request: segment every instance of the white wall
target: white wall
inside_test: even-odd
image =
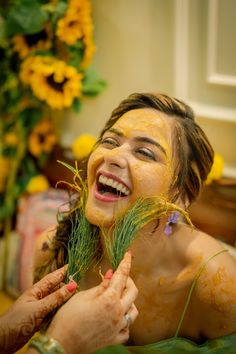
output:
[[[221,29],[225,21],[225,14],[229,13],[229,7],[224,9],[225,3],[232,7],[235,1],[210,0],[92,0],[95,26],[95,39],[97,50],[94,60],[94,65],[98,74],[107,81],[107,87],[102,94],[93,99],[85,99],[82,111],[77,116],[73,113],[68,114],[64,123],[62,142],[65,146],[70,144],[73,138],[83,132],[88,132],[97,135],[108,118],[112,109],[124,98],[129,94],[133,92],[151,91],[162,92],[182,98],[193,106],[198,117],[198,122],[206,132],[215,149],[224,156],[227,171],[236,175],[236,87],[209,83],[207,70],[209,45],[213,40],[208,41],[209,27],[209,6],[216,2],[219,7],[223,19],[217,18],[217,26],[221,31],[218,35],[225,47],[225,38],[235,41],[236,27],[233,33],[232,28],[236,23],[232,18],[230,25],[233,39],[228,38],[229,28]],[[220,54],[221,70],[224,63],[224,57],[217,47]],[[233,69],[231,59],[230,64],[231,74]]]

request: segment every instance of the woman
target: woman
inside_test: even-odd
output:
[[[100,235],[103,246],[104,228],[109,234],[118,210],[126,210],[140,197],[162,197],[186,210],[198,196],[211,168],[213,159],[213,150],[203,131],[196,123],[191,108],[179,100],[160,94],[132,94],[113,111],[88,161],[87,173],[88,195],[86,206],[86,216],[90,223],[103,230]],[[177,218],[176,214],[169,217],[165,216],[144,226],[139,232],[131,247],[133,257],[131,275],[139,291],[136,305],[140,315],[130,329],[130,342],[136,345],[144,345],[177,336],[190,339],[197,343],[201,343],[208,339],[220,337],[236,331],[236,263],[216,240],[200,231],[192,228]],[[70,231],[68,221],[64,220],[57,229],[56,233],[52,233],[50,249],[42,254],[42,245],[38,246],[35,259],[36,269],[36,279],[53,267],[58,267],[65,262],[67,237]],[[100,275],[91,268],[81,282],[81,288],[86,289],[98,283]],[[104,246],[103,255],[100,265],[104,270],[109,264]]]

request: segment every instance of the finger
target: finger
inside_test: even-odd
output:
[[[133,303],[130,308],[123,317],[121,325],[121,330],[125,330],[130,327],[129,326],[133,324],[138,315],[138,311],[135,305]],[[125,315],[127,316],[128,314],[128,319],[127,321],[127,317],[125,317]]]
[[[121,303],[125,311],[126,313],[130,307],[137,297],[138,293],[138,290],[133,281],[131,278],[128,278],[126,285],[126,289],[123,291],[121,299]]]
[[[39,307],[42,311],[44,316],[45,316],[50,312],[58,307],[68,300],[76,291],[76,289],[75,285],[71,286],[68,286],[72,284],[73,283],[70,283],[58,289],[54,292],[45,297],[38,302],[39,303]],[[75,282],[74,283],[77,285]]]
[[[119,294],[117,295],[121,295],[124,288],[125,288],[128,277],[130,272],[131,264],[131,254],[130,252],[126,252],[123,259],[118,267],[116,271],[112,277],[109,288],[113,289],[114,290]]]
[[[53,272],[47,275],[38,282],[32,286],[31,291],[31,295],[32,295],[37,299],[41,299],[43,298],[52,292],[55,288],[57,286],[64,280],[66,272],[67,266],[68,265],[56,270]]]
[[[111,345],[116,345],[120,344],[125,343],[128,341],[130,335],[128,327],[126,330],[123,330],[118,333],[115,338],[112,342]]]

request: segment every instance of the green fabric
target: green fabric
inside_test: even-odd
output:
[[[130,354],[128,353],[137,354],[236,354],[236,333],[230,335],[207,341],[203,344],[199,345],[187,339],[181,338],[172,338],[155,343],[143,346],[136,346],[128,347],[120,345],[116,346],[107,347],[103,349],[96,351],[96,354]]]

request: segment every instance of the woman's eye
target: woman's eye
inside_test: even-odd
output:
[[[101,142],[101,144],[110,146],[115,147],[119,146],[119,145],[116,139],[112,138],[110,138],[106,137],[108,138],[103,138]]]
[[[143,156],[144,157],[149,159],[155,161],[157,160],[155,154],[153,153],[154,152],[146,148],[138,148],[140,149],[136,150],[136,153]]]

